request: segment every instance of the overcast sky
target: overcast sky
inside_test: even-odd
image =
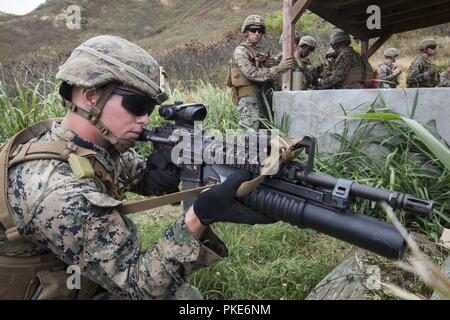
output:
[[[26,14],[30,12],[35,9],[38,5],[45,2],[45,0],[0,0],[0,11],[13,14],[20,15]]]

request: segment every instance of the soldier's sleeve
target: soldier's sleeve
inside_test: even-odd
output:
[[[24,235],[40,245],[49,249],[68,264],[79,266],[82,274],[112,293],[130,299],[162,299],[177,289],[191,272],[206,266],[227,256],[227,250],[222,241],[209,229],[204,234],[201,240],[194,237],[185,225],[183,214],[167,229],[163,237],[148,249],[142,252],[136,228],[132,221],[120,215],[116,209],[122,203],[96,190],[92,183],[73,182],[62,185],[50,192],[36,205],[29,223],[24,229]]]
[[[450,87],[450,73],[446,71],[445,71],[441,73],[440,78],[440,87]]]
[[[429,73],[425,71],[425,66],[423,61],[419,59],[418,59],[413,62],[413,63],[410,68],[407,77],[407,83],[414,84],[421,83],[429,80],[431,78],[430,77]]]
[[[381,80],[392,81],[395,77],[396,76],[392,73],[389,73],[389,71],[390,71],[388,66],[384,64],[382,64],[378,69],[378,74],[379,72],[380,78]]]
[[[352,55],[345,55],[336,60],[331,76],[325,79],[322,84],[322,89],[328,89],[337,88],[341,86],[346,77],[350,71],[352,63],[353,63],[352,59]]]
[[[134,192],[139,194],[143,194],[143,191],[139,189],[140,183],[145,175],[146,169],[146,159],[138,154],[132,149],[131,149],[122,155],[120,159],[122,167],[121,178],[125,183],[129,191]]]
[[[266,68],[257,68],[254,62],[252,62],[250,56],[244,47],[240,46],[236,48],[233,54],[234,61],[239,69],[249,80],[257,82],[263,82],[269,80],[275,79],[278,75],[276,67]]]

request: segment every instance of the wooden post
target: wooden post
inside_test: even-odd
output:
[[[293,46],[295,39],[295,26],[292,22],[291,11],[293,4],[293,0],[283,0],[283,22],[282,45],[283,49],[282,50],[283,58],[293,56]],[[282,91],[290,91],[292,87],[292,70],[288,70],[283,73],[282,78]]]
[[[369,40],[361,40],[361,55],[363,55],[367,57],[367,55],[369,48]]]
[[[283,57],[293,57],[293,51],[295,43],[295,26],[296,22],[300,19],[301,15],[305,12],[308,6],[311,2],[311,0],[283,0],[283,32],[282,37],[283,51]],[[288,70],[283,73],[282,82],[282,91],[290,91],[292,88],[292,70]]]

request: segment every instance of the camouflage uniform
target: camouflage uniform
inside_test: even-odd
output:
[[[431,59],[423,55],[414,60],[410,67],[408,71],[406,82],[408,87],[433,87],[437,86],[439,82],[438,80],[439,74],[437,73],[433,75],[428,72],[432,65]]]
[[[440,74],[440,87],[450,87],[450,72],[447,70],[446,70]]]
[[[393,64],[386,63],[382,63],[381,65],[380,63],[378,70],[377,69],[379,76],[379,80],[384,80],[378,82],[378,88],[395,88],[399,85],[398,74],[397,76],[393,74],[394,66]]]
[[[332,71],[332,75],[326,78],[322,83],[321,88],[324,89],[358,89],[363,88],[362,81],[355,80],[348,83],[344,83],[349,74],[352,69],[361,69],[361,59],[358,53],[352,48],[348,47],[343,50],[339,55],[334,63]]]
[[[160,299],[173,297],[178,289],[186,291],[185,280],[190,273],[225,257],[227,253],[225,246],[211,230],[207,231],[201,241],[193,236],[186,227],[183,214],[166,230],[165,234],[155,245],[144,251],[140,252],[140,243],[134,223],[126,217],[120,215],[116,209],[122,202],[104,193],[94,179],[88,178],[79,180],[74,177],[68,163],[56,160],[38,160],[23,163],[12,167],[9,172],[8,185],[8,194],[13,212],[14,221],[28,241],[16,243],[6,240],[5,230],[0,228],[0,254],[8,256],[32,256],[48,250],[69,265],[78,265],[83,275],[98,284],[112,294],[131,299]],[[129,191],[141,193],[139,181],[144,175],[145,160],[132,151],[123,154],[116,160],[108,152],[83,140],[73,133],[54,123],[50,131],[37,140],[42,141],[70,141],[82,147],[94,150],[96,159],[112,172],[119,176],[118,183],[126,190],[131,187]],[[194,297],[196,290],[192,289],[190,298]]]
[[[281,56],[272,57],[268,54],[265,54],[262,47],[251,43],[247,37],[246,42],[241,44],[234,50],[230,65],[227,85],[231,90],[233,101],[237,106],[240,118],[239,123],[243,128],[248,128],[256,130],[259,128],[259,118],[266,116],[273,111],[267,109],[263,106],[261,96],[262,91],[266,94],[269,88],[276,88],[279,74],[293,66],[293,58],[281,59]],[[249,28],[253,27],[258,29],[265,35],[265,23],[263,18],[258,15],[250,15],[245,20],[241,29],[242,33],[250,32]],[[269,104],[271,99],[268,96]],[[268,106],[268,109],[272,107]]]
[[[251,44],[247,41],[236,48],[234,52],[232,61],[239,69],[246,78],[260,86],[267,81],[276,80],[279,72],[276,66],[268,68],[268,67],[257,66],[255,59],[255,56],[264,55],[262,47]],[[243,127],[251,128],[255,130],[259,128],[259,120],[264,114],[262,100],[260,94],[240,97],[237,108],[240,116],[239,124]]]
[[[88,151],[96,158],[92,160],[95,177],[76,179],[67,160],[56,157],[31,159],[11,166],[7,171],[6,186],[7,213],[12,220],[6,218],[2,207],[0,229],[0,273],[10,272],[1,275],[0,282],[11,279],[6,285],[28,292],[26,282],[16,284],[14,270],[5,269],[4,261],[26,260],[54,255],[65,263],[78,266],[83,276],[93,281],[114,295],[132,299],[199,298],[199,291],[185,284],[187,276],[192,272],[226,256],[227,252],[225,245],[208,227],[199,240],[187,228],[183,214],[167,229],[164,236],[151,247],[141,252],[137,229],[130,219],[121,215],[117,210],[126,191],[143,194],[149,182],[145,177],[147,168],[146,161],[129,148],[130,141],[116,138],[101,121],[101,112],[113,89],[120,84],[128,86],[147,96],[155,104],[160,104],[168,98],[160,88],[160,72],[158,63],[143,49],[121,38],[112,36],[98,36],[88,40],[77,48],[59,71],[56,78],[63,81],[60,92],[72,112],[89,121],[111,145],[107,150],[92,144],[55,122],[50,128],[20,142],[23,146],[13,149],[19,154],[38,141],[48,145],[74,145]],[[87,89],[104,88],[89,112],[71,102],[71,86]],[[15,240],[10,235],[20,233],[26,240]],[[2,158],[0,171],[4,174],[5,164]],[[0,154],[11,158],[10,152],[4,153]],[[4,227],[13,223],[15,227]],[[51,281],[57,285],[62,281]],[[62,297],[58,294],[48,297]]]

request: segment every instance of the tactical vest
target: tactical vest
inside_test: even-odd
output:
[[[8,240],[13,241],[25,240],[21,235],[12,218],[12,209],[9,204],[7,193],[8,187],[8,170],[11,166],[28,161],[47,159],[53,159],[70,162],[72,156],[76,156],[89,161],[91,172],[81,170],[79,173],[88,172],[92,178],[100,185],[102,193],[107,194],[116,199],[123,200],[125,188],[119,181],[120,171],[109,172],[95,157],[95,151],[77,146],[70,142],[64,141],[40,141],[28,143],[34,138],[39,137],[51,129],[54,119],[38,123],[19,132],[4,145],[0,153],[0,223],[4,226]],[[81,290],[69,290],[66,283],[69,276],[66,272],[68,266],[49,252],[37,256],[24,258],[0,256],[0,299],[88,299],[93,297],[98,288],[96,284],[81,276]],[[121,214],[128,214],[158,207],[168,204],[191,199],[210,187],[210,185],[209,185],[150,199],[131,202],[124,204],[118,209]],[[76,162],[74,168],[71,163],[72,170],[76,169]],[[84,178],[81,174],[78,178]]]
[[[259,85],[251,81],[241,72],[233,58],[229,62],[229,70],[227,80],[227,86],[232,88],[233,97],[233,101],[236,105],[238,103],[239,99],[245,96],[259,96],[260,92],[260,88]],[[257,68],[262,62],[258,58],[259,53],[257,51],[253,46],[244,43],[240,45],[245,47],[249,50],[250,54],[250,58],[254,63]]]
[[[381,81],[379,81],[381,76],[379,75],[378,71],[375,71],[374,74],[374,79],[378,81],[377,86],[379,88],[395,88],[397,87],[399,83],[398,76],[395,77],[390,81],[389,82],[385,80]],[[385,62],[384,62],[380,64],[379,67],[380,68],[385,65],[390,68],[391,72],[389,75],[393,74],[392,70],[393,66]]]
[[[373,70],[367,58],[358,54],[356,54],[358,58],[358,63],[354,66],[352,66],[348,74],[344,80],[343,85],[344,88],[355,88],[355,83],[362,88],[367,88],[371,87],[373,78]]]
[[[47,159],[54,159],[64,161],[68,161],[70,155],[75,155],[87,159],[91,162],[95,176],[93,177],[99,184],[104,192],[118,199],[123,198],[123,191],[118,186],[116,177],[105,169],[95,158],[95,151],[77,146],[72,143],[64,141],[39,141],[32,143],[27,143],[32,139],[40,136],[50,130],[53,120],[49,120],[34,125],[19,132],[4,145],[0,153],[0,223],[6,228],[6,235],[10,241],[24,240],[14,222],[11,215],[12,209],[9,204],[7,192],[8,169],[14,165],[27,161]],[[88,299],[92,297],[97,289],[97,285],[82,277],[81,290],[69,290],[66,283],[69,276],[66,272],[67,265],[49,252],[37,256],[24,258],[0,256],[0,299]],[[38,297],[34,294],[40,290]]]

